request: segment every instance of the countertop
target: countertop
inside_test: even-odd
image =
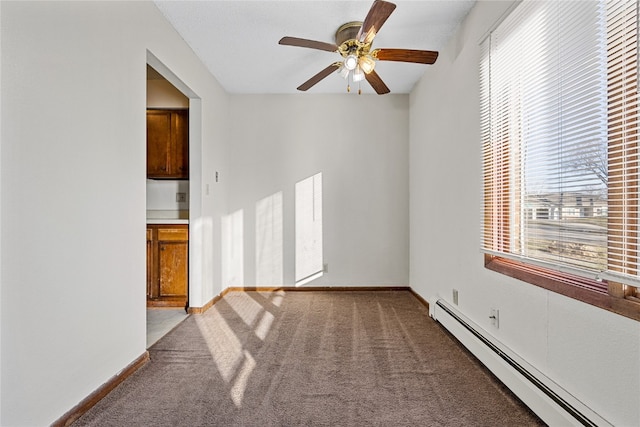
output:
[[[161,218],[147,218],[146,224],[189,224],[189,220],[187,219],[181,219]]]
[[[189,224],[189,210],[147,210],[147,224]]]

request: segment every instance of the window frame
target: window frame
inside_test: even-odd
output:
[[[640,297],[637,293],[637,287],[632,290],[630,286],[626,286],[627,290],[622,290],[624,296],[613,296],[611,288],[613,282],[601,282],[566,273],[540,267],[534,265],[497,256],[485,254],[484,265],[486,269],[499,273],[580,301],[635,320],[640,322]],[[607,290],[598,289],[605,283]],[[618,283],[614,287],[619,288]]]
[[[609,280],[598,280],[584,277],[562,271],[541,266],[532,261],[519,260],[506,256],[501,256],[484,249],[484,268],[511,277],[574,299],[635,320],[640,322],[640,287],[638,287]],[[509,197],[504,198],[510,191],[509,173],[501,177],[498,184],[488,179],[483,171],[483,232],[510,228],[511,221],[518,220],[511,217],[509,206],[515,202]],[[485,209],[492,204],[490,199],[498,194],[503,201],[497,217]],[[608,240],[611,241],[613,232],[620,219],[610,215],[607,228]],[[609,161],[609,179],[613,179],[613,183],[620,184],[620,179],[612,174],[612,161],[620,161],[619,157]],[[636,135],[631,150],[634,157],[640,152],[640,144]],[[502,247],[509,247],[510,233],[497,232],[506,240],[500,243]],[[611,70],[607,70],[607,79],[610,91],[620,88],[612,88]],[[638,177],[630,185],[636,189],[634,194],[638,197]],[[636,224],[632,237],[634,241],[640,240]],[[638,176],[639,167],[636,161],[631,172]],[[607,144],[610,151],[615,144],[610,138]],[[638,71],[633,85],[638,88],[637,79]],[[609,111],[609,121],[615,112]],[[637,135],[637,127],[633,127],[632,132]],[[634,207],[639,208],[637,200]],[[501,170],[509,171],[508,167]],[[499,219],[494,223],[495,218]]]

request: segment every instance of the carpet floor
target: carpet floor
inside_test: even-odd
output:
[[[536,426],[544,424],[452,337],[428,316],[426,308],[408,291],[278,292],[229,292],[203,315],[192,315],[149,349],[151,360],[76,421],[75,426],[415,426]]]

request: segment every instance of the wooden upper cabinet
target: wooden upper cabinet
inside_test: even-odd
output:
[[[158,179],[189,179],[189,157],[188,110],[147,110],[147,178]]]

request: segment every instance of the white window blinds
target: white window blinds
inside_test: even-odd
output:
[[[491,254],[520,259],[590,277],[601,277],[604,270],[637,277],[636,241],[637,237],[637,85],[637,25],[636,2],[556,2],[524,1],[516,7],[481,45],[480,75],[484,194],[482,248]]]

